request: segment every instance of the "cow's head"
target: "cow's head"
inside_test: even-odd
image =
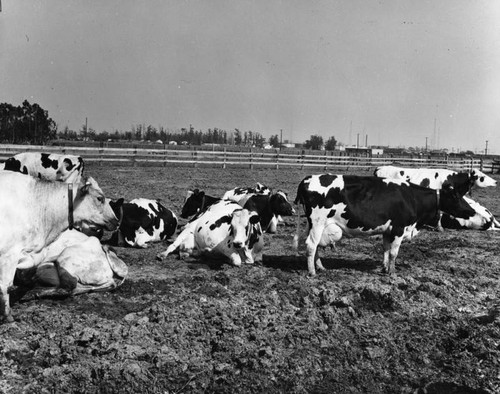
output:
[[[474,184],[478,187],[493,187],[497,185],[497,181],[477,169],[473,169],[471,172],[471,177]]]
[[[448,184],[443,184],[442,188],[439,192],[439,202],[438,209],[457,218],[465,218],[467,219],[471,217],[476,213],[472,207],[466,202],[462,196],[452,185]]]
[[[113,230],[117,228],[119,220],[110,204],[111,200],[105,197],[104,194],[94,179],[90,177],[86,178],[81,178],[74,202],[74,221],[76,227],[93,229],[100,228],[105,228],[109,230]]]
[[[259,225],[260,218],[256,212],[250,211],[246,209],[238,209],[233,212],[230,226],[232,227],[230,231],[233,239],[233,245],[235,249],[242,249],[249,243],[254,227]]]
[[[188,191],[182,209],[180,217],[185,219],[197,213],[202,209],[205,196],[205,192],[198,190],[200,189],[196,189],[192,191]]]
[[[280,190],[273,194],[270,198],[270,203],[272,212],[276,215],[287,216],[291,216],[296,212],[289,201],[288,202],[287,194]]]

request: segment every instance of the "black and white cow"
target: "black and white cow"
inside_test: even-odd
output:
[[[0,246],[0,317],[4,317],[8,321],[12,321],[7,289],[12,285],[16,270],[20,262],[29,265],[33,260],[30,256],[39,252],[54,241],[62,232],[71,227],[78,228],[83,226],[88,229],[103,227],[111,231],[117,227],[118,219],[97,183],[91,178],[81,178],[79,183],[68,184],[57,182],[48,182],[14,172],[6,171],[0,173]]]
[[[388,165],[379,167],[375,170],[374,175],[381,178],[398,179],[433,189],[441,189],[444,184],[451,184],[462,196],[469,192],[473,186],[484,187],[496,186],[497,181],[477,169],[468,172],[461,172],[445,169],[415,168],[405,168]]]
[[[112,243],[120,246],[127,245],[140,248],[146,248],[150,242],[159,242],[168,239],[174,234],[177,228],[178,220],[176,216],[171,210],[164,207],[158,200],[154,200],[142,198],[136,198],[127,203],[123,203],[121,207],[121,219],[119,227],[112,237]],[[114,202],[111,202],[111,206],[114,207]]]
[[[0,169],[10,171],[19,172],[24,174],[51,181],[59,181],[69,183],[76,181],[83,175],[84,167],[84,163],[82,157],[78,156],[52,153],[28,152],[24,152],[7,159],[4,163],[0,164]]]
[[[255,187],[239,187],[229,190],[223,195],[222,199],[229,200],[239,203],[242,206],[244,206],[247,200],[254,195],[271,195],[271,189],[265,185],[258,183],[255,186]]]
[[[260,218],[260,222],[262,230],[268,233],[276,233],[277,227],[277,218],[283,216],[291,216],[296,212],[288,200],[286,193],[278,190],[276,193],[268,194],[256,194],[247,199],[243,207],[258,214]]]
[[[214,211],[211,212],[207,211],[197,222],[194,232],[194,238],[195,248],[202,254],[218,255],[227,258],[231,264],[237,266],[244,264],[252,264],[256,261],[262,261],[262,252],[263,246],[262,231],[259,223],[260,219],[256,213],[242,208],[237,204],[232,205],[233,211],[229,214],[221,215]]]
[[[261,258],[262,240],[262,233],[259,222],[259,218],[257,214],[244,209],[237,203],[226,200],[220,200],[210,206],[199,216],[187,224],[167,250],[157,255],[157,258],[161,260],[177,250],[181,257],[203,253],[211,253],[226,256],[234,265],[239,265],[243,262],[252,263],[255,257],[258,262]],[[245,228],[246,239],[242,235],[242,228]]]
[[[440,222],[443,228],[454,229],[492,230],[500,230],[500,223],[489,210],[477,202],[468,197],[464,196],[464,200],[468,203],[475,212],[473,216],[466,218],[457,218],[445,213],[442,214]]]
[[[385,179],[375,177],[323,174],[307,176],[299,184],[295,203],[303,203],[309,226],[309,231],[306,241],[308,268],[310,275],[315,275],[315,268],[324,269],[318,255],[318,246],[325,246],[340,239],[343,235],[356,236],[382,234],[384,250],[383,268],[388,273],[395,273],[395,262],[402,240],[412,238],[423,225],[435,222],[440,210],[457,217],[465,217],[473,215],[474,211],[451,185],[445,185],[438,191],[401,181]],[[294,245],[298,245],[298,230]]]
[[[198,214],[206,210],[208,207],[221,200],[220,198],[210,196],[205,194],[205,192],[198,189],[189,190],[185,199],[184,204],[182,208],[180,217],[186,219],[190,217]]]

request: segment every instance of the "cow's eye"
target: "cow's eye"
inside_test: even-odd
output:
[[[102,196],[98,196],[97,199],[100,203],[104,203],[105,202],[105,198]]]

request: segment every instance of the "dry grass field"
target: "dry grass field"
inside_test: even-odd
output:
[[[115,248],[129,267],[129,278],[115,292],[90,294],[64,299],[38,299],[30,294],[14,305],[15,323],[0,326],[0,392],[17,393],[348,393],[500,393],[500,232],[458,231],[422,231],[416,239],[402,244],[394,276],[381,275],[382,243],[380,237],[343,239],[334,250],[323,250],[325,271],[312,278],[307,275],[304,251],[297,254],[290,248],[296,219],[286,217],[275,235],[266,235],[263,264],[253,266],[234,267],[219,262],[169,256],[164,262],[156,261],[156,254],[166,248],[166,244],[156,244],[147,249]],[[85,170],[98,181],[108,197],[130,199],[140,197],[161,199],[164,205],[179,213],[187,190],[196,187],[216,196],[235,186],[250,186],[258,182],[286,191],[293,202],[298,184],[304,176],[321,170],[227,169],[175,167],[110,167],[93,165]],[[472,196],[500,217],[500,188],[474,190]]]

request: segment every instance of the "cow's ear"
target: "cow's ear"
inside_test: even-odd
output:
[[[259,223],[260,219],[260,218],[258,214],[253,214],[255,215],[250,216],[249,221],[250,223],[255,225],[255,224]]]
[[[197,188],[193,190],[192,193],[192,194],[197,195],[200,193],[200,190]]]

